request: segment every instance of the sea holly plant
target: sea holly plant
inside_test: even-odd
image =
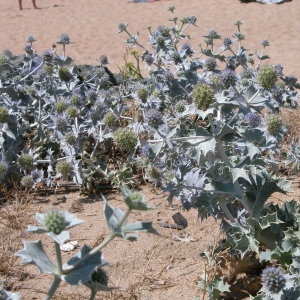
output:
[[[138,35],[130,34],[127,23],[118,25],[121,32],[129,36],[127,43],[134,47],[139,47],[143,52],[142,58],[148,66],[151,80],[145,87],[149,92],[139,100],[148,126],[148,137],[143,146],[150,145],[152,154],[148,161],[159,170],[160,177],[155,180],[170,193],[169,201],[175,196],[181,200],[186,208],[196,207],[201,217],[209,215],[218,216],[223,215],[233,223],[237,217],[238,211],[243,208],[253,217],[257,219],[261,208],[274,191],[289,192],[288,182],[278,176],[278,166],[276,159],[280,143],[286,131],[285,126],[279,114],[279,109],[284,105],[297,107],[297,83],[287,84],[292,76],[284,76],[280,65],[263,64],[268,57],[265,52],[269,42],[265,40],[261,42],[262,51],[256,53],[257,63],[254,55],[243,47],[245,36],[241,31],[242,21],[236,21],[237,32],[231,37],[223,38],[214,29],[205,35],[204,45],[200,47],[199,53],[184,41],[188,36],[185,32],[189,26],[195,26],[196,17],[187,17],[179,18],[174,15],[174,7],[169,7],[172,16],[170,26],[159,26],[157,30],[150,28],[149,49],[139,44]]]
[[[21,257],[24,264],[33,264],[39,269],[41,273],[53,275],[54,279],[45,299],[52,299],[62,280],[71,285],[78,285],[83,284],[91,290],[91,295],[89,299],[95,299],[97,291],[110,291],[115,288],[108,286],[108,274],[101,268],[109,263],[103,257],[102,249],[116,237],[120,237],[130,241],[136,241],[138,237],[137,234],[143,232],[156,233],[153,228],[151,222],[139,222],[127,223],[127,218],[132,210],[146,210],[153,209],[145,202],[145,198],[141,193],[128,189],[125,185],[120,188],[128,208],[125,212],[119,208],[110,206],[103,195],[104,207],[104,213],[107,224],[110,230],[110,234],[106,237],[102,243],[92,248],[86,245],[83,246],[77,254],[65,263],[62,262],[61,247],[70,237],[68,230],[84,222],[76,218],[76,216],[66,211],[58,211],[53,209],[43,214],[38,213],[35,218],[42,226],[28,226],[28,232],[45,234],[53,239],[56,256],[56,262],[52,262],[44,250],[42,241],[25,241],[23,249],[15,254]]]

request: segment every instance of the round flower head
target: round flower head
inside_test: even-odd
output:
[[[59,44],[64,44],[62,45],[70,44],[70,38],[68,33],[64,33],[60,35],[60,38],[58,42],[56,43]]]
[[[160,111],[157,109],[152,109],[148,110],[146,114],[147,114],[147,119],[148,125],[156,129],[163,123],[162,119],[162,115]]]
[[[108,284],[108,276],[105,270],[104,270],[100,267],[98,267],[92,274],[90,280],[89,280],[83,284],[93,291],[111,291],[115,288],[113,287],[109,287]],[[109,264],[107,262],[102,260],[102,266]]]
[[[67,133],[66,133],[64,137],[65,137],[66,142],[71,145],[75,145],[76,141],[76,139],[73,133],[69,132]]]
[[[215,58],[211,58],[211,57],[207,59],[206,60],[204,64],[204,68],[205,67],[207,71],[214,71],[216,69],[217,65],[217,63]]]
[[[44,225],[47,230],[57,235],[61,233],[68,224],[67,223],[64,218],[63,214],[53,209],[54,210],[49,211],[46,216],[44,220]]]
[[[173,53],[172,51],[171,58],[173,61],[175,65],[176,65],[182,62],[182,60],[179,53],[176,51],[174,51]]]
[[[175,110],[179,113],[183,113],[185,110],[188,103],[184,100],[180,100],[182,101],[178,101],[175,106]]]
[[[73,119],[71,118],[75,118],[78,117],[79,113],[77,108],[75,107],[70,107],[66,110],[66,114],[69,118]]]
[[[86,96],[87,100],[91,103],[95,103],[98,97],[97,92],[93,90],[89,90],[86,94]]]
[[[66,231],[84,221],[77,219],[75,215],[71,214],[67,211],[60,211],[54,209],[42,214],[37,212],[36,217],[37,221],[43,226],[28,226],[28,231],[35,233],[46,233],[55,240],[58,244],[62,245],[64,242],[70,238],[69,233]]]
[[[229,48],[232,44],[232,40],[230,38],[226,37],[226,39],[225,37],[223,41],[223,45],[225,48]]]
[[[135,132],[127,128],[121,128],[114,132],[114,138],[117,144],[120,148],[121,150],[126,151],[132,151],[136,145],[137,141],[137,136]]]
[[[9,115],[8,109],[5,107],[0,107],[0,123],[6,123],[8,121]]]
[[[125,186],[127,185],[122,185],[120,189],[126,203],[129,208],[133,210],[149,210],[153,208],[149,206],[146,204],[145,199],[144,195],[137,191],[132,191]]]
[[[270,44],[268,40],[263,40],[262,42],[261,40],[261,45],[264,47],[270,46]]]
[[[203,36],[211,40],[215,39],[219,39],[221,38],[219,34],[218,34],[216,30],[212,29],[214,30],[210,30],[208,34],[205,36]]]
[[[230,69],[235,70],[236,68],[236,60],[234,59],[235,58],[230,56],[226,58],[226,67]]]
[[[4,49],[2,52],[3,55],[9,59],[13,57],[13,53],[8,49]]]
[[[181,47],[180,51],[186,52],[184,53],[188,56],[192,56],[194,53],[194,52],[190,44],[186,43],[184,43]]]
[[[111,128],[113,128],[117,127],[118,123],[118,117],[114,112],[110,111],[106,113],[103,119],[103,120],[105,124],[106,125]]]
[[[182,18],[181,17],[181,22],[184,24],[190,24],[195,25],[195,24],[197,20],[196,16],[187,16]]]
[[[263,66],[259,71],[258,78],[258,82],[263,89],[269,90],[273,87],[274,87],[277,81],[277,71],[275,67],[271,65],[265,65],[267,66]]]
[[[147,52],[142,55],[142,60],[146,62],[148,66],[151,66],[153,64],[154,60],[154,59],[151,53]]]
[[[149,95],[149,93],[146,87],[140,87],[137,91],[137,95],[140,100],[144,102],[146,101]]]
[[[105,55],[101,55],[98,60],[99,61],[101,65],[105,65],[109,64],[108,59],[109,58]]]
[[[33,155],[29,154],[22,154],[18,159],[18,163],[21,168],[25,170],[31,170],[33,167],[33,162],[34,160]]]
[[[30,34],[27,38],[27,42],[30,43],[32,43],[36,41],[36,39],[31,35]]]
[[[58,113],[62,113],[66,110],[68,106],[67,102],[63,100],[60,100],[56,102],[55,106],[56,110]]]
[[[47,62],[51,62],[51,61],[53,58],[53,54],[50,50],[46,50],[42,53],[42,57],[43,61]]]
[[[220,72],[220,77],[221,81],[226,88],[227,88],[232,85],[233,86],[234,86],[237,80],[236,73],[232,70],[228,68],[225,69]]]
[[[262,274],[262,278],[261,276],[263,286],[267,291],[273,293],[277,294],[278,293],[285,287],[286,283],[286,279],[285,275],[280,268],[276,267],[267,267],[263,270]]]
[[[66,118],[64,117],[59,117],[55,119],[55,128],[59,131],[63,132],[67,131],[68,127],[68,122]]]
[[[72,166],[70,162],[65,161],[61,161],[56,164],[56,172],[61,174],[61,175],[65,177],[69,176],[72,172]]]
[[[72,75],[66,67],[61,67],[60,69],[59,67],[58,75],[60,79],[61,80],[65,82],[69,82],[73,77]]]
[[[260,118],[258,114],[256,113],[247,113],[245,117],[245,121],[251,126],[249,127],[254,127],[252,128],[259,126],[260,122]]]
[[[204,110],[208,108],[210,104],[212,104],[215,100],[214,96],[214,92],[211,87],[206,84],[199,84],[197,85],[196,85],[192,93],[192,98],[195,105],[198,109]]]
[[[121,23],[118,25],[119,33],[120,33],[127,30],[127,28],[128,24]]]
[[[141,156],[145,158],[149,157],[150,153],[149,154],[151,147],[149,144],[147,144],[141,147],[141,151],[139,152],[141,152]]]
[[[92,274],[91,281],[94,281],[106,286],[108,285],[108,276],[107,274],[103,269],[99,268]]]
[[[73,94],[70,99],[70,102],[74,105],[79,107],[83,105],[84,101],[84,97],[83,99],[82,95],[78,94]]]
[[[282,128],[283,123],[281,117],[277,115],[272,115],[268,118],[267,123],[267,128],[270,133],[270,134],[275,135],[279,134]]]
[[[27,176],[23,176],[21,180],[21,185],[27,189],[27,188],[31,188],[32,187],[34,183],[33,179],[31,175],[25,175]]]

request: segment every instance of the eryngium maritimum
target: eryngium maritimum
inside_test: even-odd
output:
[[[286,283],[286,279],[285,275],[280,268],[271,266],[272,267],[267,267],[263,270],[261,280],[262,278],[262,283],[265,289],[270,292],[273,293],[278,293],[284,288]]]

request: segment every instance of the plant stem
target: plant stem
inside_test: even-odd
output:
[[[56,256],[57,266],[57,270],[59,274],[62,274],[62,260],[60,248],[59,244],[56,241],[55,244],[55,248]]]
[[[89,251],[85,256],[78,260],[71,266],[68,269],[64,270],[63,271],[64,274],[68,274],[73,271],[77,267],[82,264],[87,260],[96,254],[110,242],[116,237],[119,236],[118,232],[113,231],[101,244],[100,244]],[[118,227],[121,227],[123,225],[131,211],[132,210],[128,208],[118,225]]]
[[[61,281],[61,278],[59,276],[55,275],[54,274],[54,279],[50,288],[45,298],[45,300],[49,300],[52,299],[52,298],[56,291]]]
[[[197,139],[201,140],[198,142],[203,142],[208,140],[212,138],[211,136],[189,136],[185,137],[180,137],[167,139],[170,141],[183,141]],[[157,139],[155,140],[147,140],[147,143],[154,143],[163,142],[166,140],[164,139]]]
[[[94,300],[96,295],[96,294],[98,292],[93,289],[91,289],[91,294],[89,300]]]
[[[223,211],[226,215],[227,218],[233,223],[236,221],[229,210],[228,209],[226,203],[222,203],[220,202],[219,204]]]
[[[23,81],[33,74],[39,69],[43,66],[44,62],[44,61],[37,66],[37,67],[24,77],[21,79],[20,80],[21,83]]]

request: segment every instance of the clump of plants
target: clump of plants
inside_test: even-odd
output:
[[[282,251],[289,256],[289,265],[297,265],[299,238],[294,239],[293,246],[289,245],[288,250],[280,248],[288,241],[290,232],[294,236],[298,236],[298,223],[299,207],[293,202],[287,202],[283,208],[272,206],[267,201],[274,191],[285,193],[290,191],[289,182],[281,176],[279,168],[280,148],[286,132],[285,125],[279,115],[280,108],[284,106],[297,107],[299,84],[291,80],[294,76],[284,76],[281,65],[271,65],[265,62],[268,58],[265,52],[270,43],[265,40],[261,42],[262,50],[255,55],[245,49],[242,44],[246,37],[241,31],[242,21],[236,21],[236,32],[230,37],[223,38],[213,29],[204,36],[204,42],[198,53],[189,45],[183,42],[181,38],[189,36],[184,31],[190,26],[195,25],[196,17],[179,18],[173,15],[171,26],[160,26],[155,30],[149,27],[150,39],[150,49],[146,48],[139,44],[137,36],[129,33],[127,24],[119,27],[129,36],[127,43],[139,47],[144,52],[142,57],[148,66],[151,78],[164,92],[164,96],[157,99],[158,104],[152,102],[149,96],[147,100],[149,107],[155,106],[163,115],[161,124],[155,129],[148,140],[147,160],[157,168],[159,176],[154,181],[169,193],[169,202],[175,197],[180,200],[186,209],[197,208],[201,219],[210,216],[222,219],[226,238],[214,252],[208,251],[204,255],[211,264],[210,274],[205,274],[199,285],[207,291],[210,299],[229,299],[234,290],[242,285],[241,273],[248,282],[250,277],[256,275],[244,290],[245,297],[255,297],[259,299],[287,297],[298,292],[299,283],[296,279],[299,273],[298,268],[288,267],[275,255],[268,256],[269,251]],[[291,225],[286,219],[279,217],[289,207],[292,219],[296,222]],[[288,164],[297,164],[298,157],[290,155]],[[267,270],[284,270],[278,278]],[[295,278],[287,286],[287,278]],[[174,8],[170,7],[170,12],[174,14]],[[178,103],[185,104],[178,109]],[[244,293],[240,287],[240,296]],[[294,152],[299,150],[294,146]]]
[[[61,178],[76,182],[84,191],[90,191],[107,184],[119,187],[125,182],[134,185],[143,182],[152,183],[168,192],[168,201],[172,202],[174,198],[181,200],[184,209],[197,208],[200,218],[211,216],[223,219],[227,248],[209,253],[209,260],[214,255],[222,258],[215,267],[232,270],[227,274],[205,278],[203,287],[213,300],[225,296],[230,284],[234,283],[243,266],[252,263],[243,259],[249,252],[255,263],[255,269],[263,270],[265,266],[279,267],[292,277],[296,269],[286,268],[276,256],[260,257],[261,253],[268,253],[284,243],[288,233],[296,233],[298,228],[279,217],[283,208],[270,206],[267,201],[274,191],[285,193],[290,190],[288,181],[280,175],[279,162],[280,146],[286,135],[285,125],[279,115],[280,109],[285,106],[297,109],[299,84],[294,76],[284,74],[282,65],[269,64],[265,52],[270,43],[266,40],[261,42],[261,50],[254,54],[244,48],[245,34],[241,31],[242,21],[236,21],[233,36],[223,38],[215,29],[204,34],[199,49],[194,49],[189,42],[188,28],[196,25],[197,20],[195,16],[176,17],[174,7],[170,7],[170,24],[156,28],[148,27],[149,41],[146,47],[139,42],[139,34],[131,34],[128,24],[119,24],[119,32],[127,36],[127,42],[136,63],[126,64],[119,75],[111,73],[108,67],[108,57],[101,55],[98,66],[77,66],[66,53],[72,43],[68,34],[62,34],[57,44],[61,47],[62,56],[56,48],[40,54],[33,50],[34,39],[24,48],[25,54],[20,57],[4,51],[0,63],[2,85],[0,91],[0,181],[9,186],[13,172],[27,190],[34,189],[38,182],[50,188],[55,187]],[[292,261],[289,265],[297,265],[300,256],[293,245],[288,251]],[[298,148],[294,146],[286,164],[298,164]],[[300,212],[293,203],[292,220]],[[252,296],[259,297],[259,292],[266,293],[258,286]],[[143,62],[148,73],[143,77],[141,68]],[[63,271],[57,274],[52,272],[60,282]],[[293,281],[293,289],[297,292],[297,281]],[[295,245],[300,242],[296,234]],[[267,287],[272,285],[266,278]]]

